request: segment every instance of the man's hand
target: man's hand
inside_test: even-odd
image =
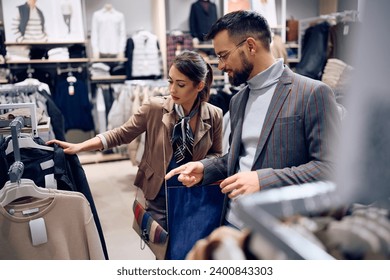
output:
[[[249,194],[257,192],[260,190],[258,175],[256,171],[248,171],[246,172],[240,172],[225,179],[220,185],[222,193],[229,193],[228,197],[232,199],[238,196],[244,194]]]
[[[170,179],[173,176],[179,174],[178,179],[184,185],[188,187],[191,187],[200,182],[203,178],[204,167],[202,163],[198,161],[194,162],[190,162],[174,169],[167,173],[165,177],[166,180]]]

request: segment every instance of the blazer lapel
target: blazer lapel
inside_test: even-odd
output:
[[[256,152],[254,159],[254,163],[252,167],[253,168],[260,155],[269,136],[273,128],[275,122],[284,103],[286,98],[291,90],[292,76],[289,69],[287,68],[285,69],[278,83],[274,94],[271,100],[270,105],[267,112],[257,147]]]
[[[237,161],[240,155],[241,146],[241,142],[242,128],[245,109],[249,94],[249,88],[248,85],[245,89],[236,95],[236,97],[231,100],[239,105],[237,107],[231,106],[230,116],[232,132],[233,132],[230,147],[228,162],[228,175],[235,174]]]

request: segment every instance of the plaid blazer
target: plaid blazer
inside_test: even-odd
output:
[[[332,146],[334,138],[339,131],[340,119],[334,94],[330,87],[319,81],[308,78],[293,72],[286,66],[278,83],[267,112],[259,139],[252,169],[257,171],[261,190],[328,179],[332,176]],[[241,148],[241,136],[244,114],[248,97],[249,88],[245,87],[231,99],[230,106],[231,134],[229,140],[230,148],[227,154],[220,158],[201,160],[205,167],[203,184],[208,184],[232,175],[236,172]]]

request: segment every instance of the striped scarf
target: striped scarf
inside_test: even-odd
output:
[[[192,153],[194,142],[194,136],[190,126],[190,119],[199,111],[199,106],[195,106],[191,111],[188,116],[184,116],[184,111],[181,105],[175,104],[175,111],[179,116],[179,120],[175,126],[174,125],[171,141],[174,152],[174,156],[177,163],[185,163],[192,160]]]

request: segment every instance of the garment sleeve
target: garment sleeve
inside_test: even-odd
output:
[[[127,122],[121,126],[113,129],[102,134],[101,134],[107,142],[107,149],[112,148],[123,144],[127,144],[131,142],[141,134],[146,131],[149,111],[151,106],[149,100],[140,106],[137,112],[131,116]]]
[[[92,17],[91,34],[91,44],[92,52],[94,56],[99,54],[100,53],[99,49],[98,38],[99,34],[98,36],[98,13],[96,12],[95,11]]]
[[[119,32],[119,47],[118,52],[123,54],[125,51],[126,47],[126,43],[127,37],[126,33],[125,18],[123,14],[121,13],[120,21]]]

